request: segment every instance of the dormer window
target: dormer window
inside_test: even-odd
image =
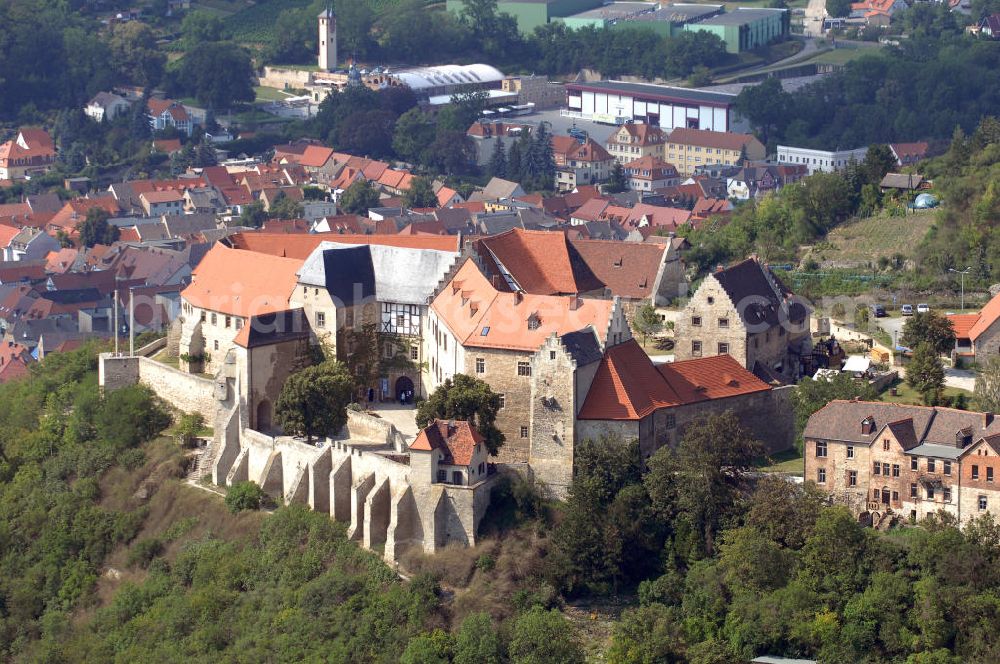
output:
[[[862,435],[872,435],[875,430],[875,422],[873,416],[869,416],[862,420],[861,427],[861,431]]]
[[[540,319],[537,314],[532,314],[528,319],[527,324],[529,330],[535,330],[539,328],[541,324]]]

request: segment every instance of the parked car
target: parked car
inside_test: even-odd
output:
[[[927,313],[931,310],[930,309],[929,305],[925,303],[922,303],[917,305],[917,312],[920,313]]]
[[[911,316],[914,312],[913,305],[907,304],[901,306],[901,314],[904,316]]]
[[[886,317],[887,315],[886,311],[883,305],[874,304],[869,307],[871,315],[877,318]]]

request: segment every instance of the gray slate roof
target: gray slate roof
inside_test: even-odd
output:
[[[405,304],[426,304],[457,259],[459,253],[442,251],[373,245],[363,245],[370,256],[375,278],[375,296],[378,301]],[[321,242],[309,256],[298,273],[300,283],[319,286],[328,286],[327,271],[331,259],[336,260],[336,252],[357,249],[357,245],[329,242]],[[335,252],[328,257],[326,252]]]

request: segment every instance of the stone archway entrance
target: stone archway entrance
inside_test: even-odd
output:
[[[256,428],[258,431],[265,432],[272,428],[272,409],[271,402],[267,399],[263,399],[258,405],[256,411]]]
[[[409,377],[404,375],[396,379],[394,392],[396,401],[400,400],[404,393],[409,393],[411,401],[415,393],[414,390],[414,383]]]

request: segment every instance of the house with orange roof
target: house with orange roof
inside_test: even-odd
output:
[[[681,180],[680,175],[674,165],[655,157],[647,156],[636,160],[628,162],[623,167],[629,188],[634,191],[645,192],[651,192],[657,189],[677,185]]]
[[[28,365],[34,361],[28,348],[22,344],[11,341],[1,341],[0,346],[0,385],[29,375]]]
[[[991,298],[978,313],[947,314],[947,318],[951,323],[955,332],[956,344],[952,357],[961,364],[984,363],[991,357],[1000,353],[1000,294]]]
[[[665,159],[676,166],[677,170],[684,176],[694,174],[696,167],[710,165],[740,165],[744,160],[761,161],[766,158],[766,148],[753,134],[744,134],[684,128],[676,128],[669,135]]]
[[[50,135],[44,129],[36,128],[22,128],[15,138],[0,145],[0,180],[8,180],[12,181],[26,179],[32,175],[47,172],[56,162],[57,154],[54,142]]]
[[[604,147],[592,139],[588,138],[581,142],[571,136],[552,136],[556,169],[556,186],[558,191],[574,191],[578,186],[595,184],[606,181],[610,176],[615,160]]]
[[[139,195],[139,199],[147,217],[156,218],[163,216],[178,215],[184,214],[184,208],[185,198],[183,193],[179,191],[171,189],[159,191],[152,191],[144,192]]]
[[[170,127],[176,128],[180,132],[187,136],[191,136],[194,126],[193,120],[187,110],[181,102],[175,100],[158,98],[149,98],[147,105],[147,113],[152,131],[160,131]]]
[[[862,0],[864,1],[851,3],[851,10],[848,19],[864,19],[868,25],[881,26],[888,26],[896,13],[910,7],[905,0]]]
[[[627,243],[603,240],[570,240],[565,233],[514,229],[501,234],[482,238],[473,242],[473,250],[484,273],[498,289],[510,292],[523,292],[544,295],[576,295],[595,298],[621,298],[627,314],[642,302],[663,305],[676,298],[687,294],[688,284],[679,254],[668,244]]]
[[[794,423],[789,410],[787,389],[774,388],[743,367],[728,354],[655,365],[634,339],[605,350],[577,418],[577,435],[579,439],[597,439],[603,435],[618,435],[624,440],[638,439],[643,460],[648,459],[658,448],[678,443],[686,426],[699,417],[730,411],[763,443],[769,453],[791,448],[794,442]]]
[[[904,143],[892,143],[888,145],[896,161],[898,166],[903,167],[915,164],[929,157],[929,144],[925,141],[920,142]]]
[[[608,300],[514,292],[498,289],[473,261],[467,259],[431,302],[423,334],[426,389],[428,393],[461,372],[484,380],[501,396],[502,407],[495,422],[507,440],[499,454],[500,461],[530,463],[537,476],[552,487],[567,487],[572,471],[565,464],[565,450],[572,447],[574,438],[574,418],[589,383],[589,375],[576,367],[596,363],[604,349],[632,338],[619,299]]]
[[[102,208],[112,216],[116,215],[122,210],[114,198],[106,196],[99,198],[78,198],[67,201],[60,211],[56,213],[48,223],[45,230],[53,237],[60,230],[71,236],[76,235],[76,228],[86,217],[87,212],[93,208]]]
[[[192,359],[181,363],[184,370],[194,373],[215,373],[222,365],[237,336],[251,317],[268,315],[287,310],[289,299],[296,285],[296,273],[302,264],[302,259],[286,258],[256,252],[232,249],[218,242],[204,257],[192,273],[190,285],[181,292],[182,327],[179,353]]]
[[[417,437],[409,446],[411,467],[422,475],[425,483],[445,483],[456,486],[471,486],[485,478],[488,473],[488,452],[482,435],[468,421],[436,419],[418,433]]]
[[[438,203],[438,207],[442,207],[447,208],[462,203],[464,200],[460,194],[455,190],[445,185],[441,182],[435,181],[433,186]]]

